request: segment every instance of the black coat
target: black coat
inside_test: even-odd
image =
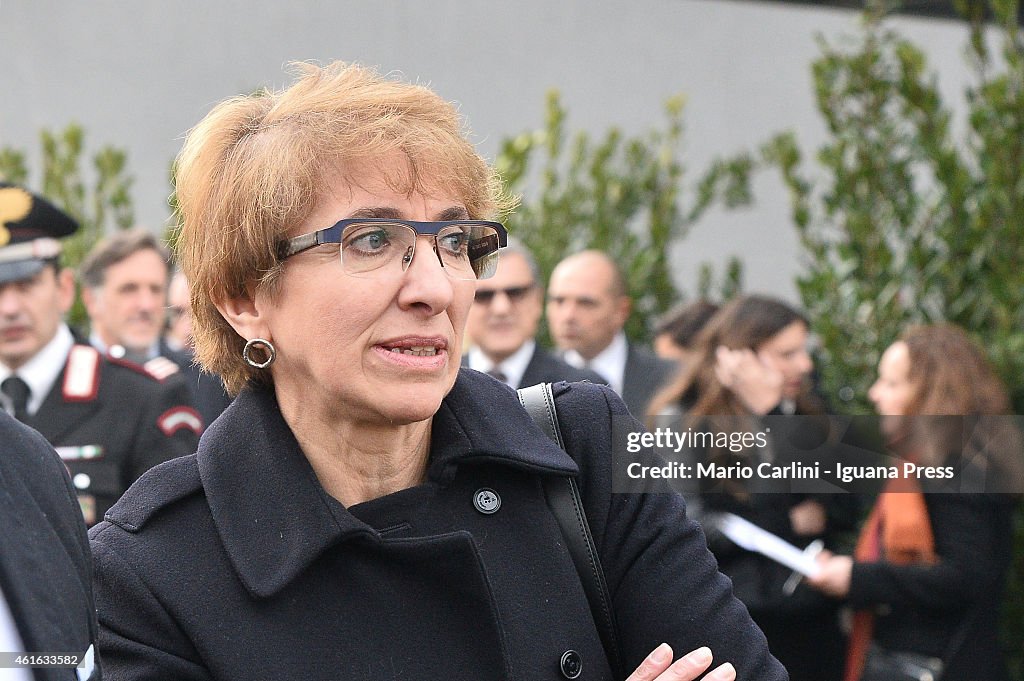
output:
[[[786,591],[786,583],[792,576],[792,570],[760,554],[740,548],[709,527],[709,543],[723,572],[732,580],[737,597],[742,600],[767,637],[771,651],[786,665],[793,681],[839,681],[843,673],[847,637],[840,630],[838,602],[816,591],[801,581],[792,592]],[[821,536],[797,536],[792,529],[789,513],[792,508],[810,498],[806,495],[781,492],[764,492],[750,495],[749,499],[741,502],[724,493],[706,494],[703,498],[705,511],[725,511],[734,513],[802,548],[816,539],[823,540],[828,548],[834,551],[839,549],[833,532],[828,530]],[[831,525],[835,525],[837,509],[842,513],[846,509],[832,502],[841,502],[850,495],[835,495],[835,499],[816,498],[825,508]]]
[[[690,496],[695,514],[704,525],[710,546],[722,572],[730,577],[737,595],[767,636],[771,650],[786,666],[793,681],[840,681],[844,670],[846,640],[839,623],[839,603],[801,582],[793,589],[787,589],[787,581],[794,579],[792,570],[761,554],[739,547],[715,528],[715,513],[733,513],[801,548],[816,540],[821,541],[826,549],[839,553],[846,552],[857,523],[860,509],[859,499],[853,494],[815,494],[793,491],[802,487],[802,481],[766,480],[755,477],[740,482],[701,479],[702,494]],[[727,465],[735,460],[752,467],[771,458],[778,466],[795,459],[807,461],[807,449],[817,442],[816,457],[828,461],[827,431],[820,428],[828,422],[801,415],[787,416],[776,410],[769,415],[749,422],[750,429],[770,432],[771,452],[751,449],[719,461]],[[822,505],[826,516],[825,532],[814,536],[799,536],[793,529],[789,511],[806,501],[815,501]],[[691,454],[695,461],[706,464],[724,456],[724,452],[697,448]]]
[[[85,654],[96,639],[97,626],[91,586],[91,564],[85,528],[68,474],[57,455],[41,436],[0,411],[0,535],[3,545],[0,551],[0,586],[27,652]],[[37,681],[66,681],[75,678],[75,670],[35,668]],[[100,679],[97,665],[91,678]]]
[[[171,461],[145,475],[91,532],[105,669],[111,679],[473,679],[559,679],[561,655],[570,648],[582,655],[582,680],[611,678],[577,573],[542,495],[540,476],[577,474],[614,603],[625,663],[632,669],[660,642],[668,640],[679,654],[709,644],[719,661],[733,661],[742,679],[777,680],[787,677],[715,565],[697,525],[686,519],[682,498],[672,494],[611,494],[611,422],[635,424],[609,388],[584,384],[559,384],[557,402],[569,455],[552,445],[520,407],[512,390],[465,368],[433,420],[430,462],[425,483],[348,509],[324,492],[269,392],[244,392],[203,436],[197,456]],[[477,491],[490,488],[502,502],[491,515],[476,510]]]
[[[914,652],[947,659],[948,666],[942,677],[943,681],[1002,681],[1009,678],[999,649],[998,630],[1006,576],[1012,556],[1013,542],[1013,503],[1004,496],[993,494],[932,493],[924,495],[933,534],[938,561],[932,565],[899,565],[883,562],[854,564],[849,595],[850,604],[857,608],[875,608],[875,640],[888,649]]]
[[[537,345],[524,373],[519,387],[526,387],[542,383],[552,383],[562,381],[572,382],[585,380],[593,383],[606,384],[606,380],[593,371],[574,367],[563,361],[551,353]]]
[[[186,382],[176,374],[164,384],[133,363],[105,358],[91,346],[75,345],[60,375],[38,411],[24,420],[26,424],[37,430],[55,447],[71,473],[87,524],[95,523],[132,483],[152,466],[175,457],[193,453],[198,443],[197,428],[202,429],[199,417],[192,407]]]
[[[625,367],[622,398],[632,414],[642,421],[646,419],[648,406],[654,396],[668,381],[672,379],[679,369],[678,363],[660,358],[630,342],[628,349],[627,359]]]

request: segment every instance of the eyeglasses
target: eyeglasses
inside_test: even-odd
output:
[[[340,244],[340,255],[343,271],[352,276],[365,277],[387,277],[405,272],[413,260],[418,236],[434,236],[433,249],[444,271],[453,279],[468,280],[486,279],[494,275],[497,267],[499,248],[507,246],[507,232],[501,223],[489,221],[456,220],[452,221],[417,221],[376,218],[342,219],[331,227],[289,239],[279,244],[279,257],[283,259],[323,244]]]
[[[510,302],[516,303],[522,300],[534,287],[534,283],[529,285],[500,289],[481,289],[476,291],[475,295],[474,302],[483,305],[489,305],[498,293],[502,293],[507,296]]]

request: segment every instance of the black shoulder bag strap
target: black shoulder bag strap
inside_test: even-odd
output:
[[[624,678],[620,658],[610,596],[603,571],[587,520],[577,484],[573,477],[542,476],[547,502],[558,524],[583,586],[592,615],[615,678]],[[550,383],[543,383],[517,390],[520,401],[533,420],[549,438],[564,450],[556,409]]]

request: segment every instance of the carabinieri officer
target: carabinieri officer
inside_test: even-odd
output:
[[[203,423],[190,404],[187,386],[181,382],[165,383],[134,364],[104,358],[94,347],[78,342],[62,318],[74,301],[74,278],[71,271],[60,267],[61,239],[77,231],[78,223],[45,199],[17,186],[0,182],[0,406],[16,418],[39,431],[53,445],[69,469],[87,525],[96,523],[132,482],[153,465],[195,451]]]

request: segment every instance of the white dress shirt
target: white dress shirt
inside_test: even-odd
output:
[[[74,342],[73,336],[65,324],[60,324],[53,338],[33,357],[15,372],[0,362],[0,382],[12,375],[17,375],[28,385],[30,392],[27,408],[29,415],[34,415],[39,409],[63,370]],[[0,392],[0,401],[7,412],[13,415],[13,404]]]
[[[19,631],[11,613],[9,606],[1,589],[0,592],[0,651],[11,653],[18,653],[25,652]],[[17,668],[0,669],[0,678],[4,681],[32,681],[33,675],[29,667],[15,667]]]
[[[563,360],[577,368],[583,368],[592,370],[609,382],[609,386],[621,397],[624,389],[624,376],[628,353],[628,344],[624,332],[620,331],[613,338],[607,347],[592,359],[587,361],[575,350],[566,351]]]
[[[503,361],[496,363],[476,346],[470,349],[468,356],[468,364],[469,368],[486,373],[495,372],[501,372],[505,376],[507,384],[514,388],[519,387],[537,345],[533,339],[527,341],[515,352]]]

